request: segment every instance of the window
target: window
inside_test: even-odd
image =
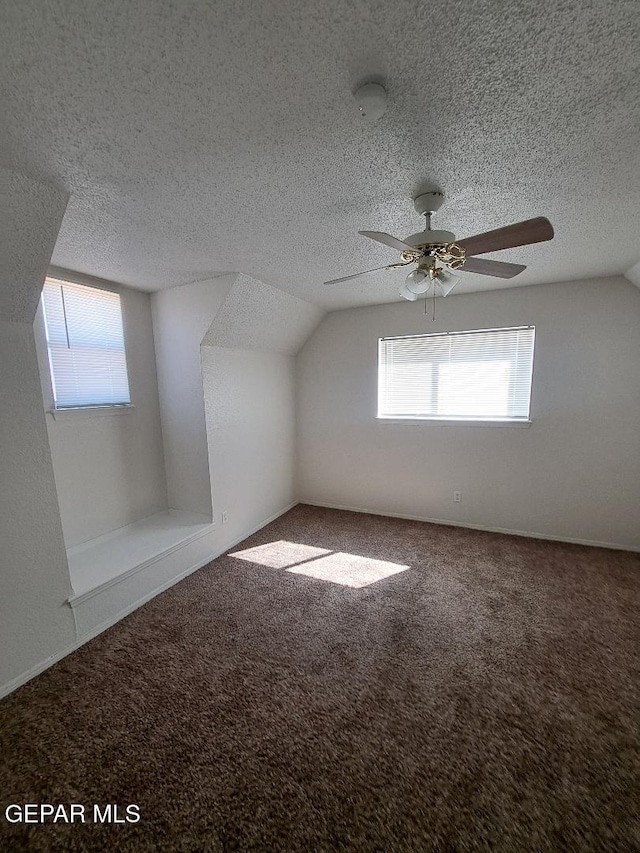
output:
[[[453,332],[379,339],[378,365],[378,418],[492,421],[528,421],[529,417],[535,331],[534,326],[462,332]]]
[[[81,407],[112,406],[130,404],[130,396],[125,353],[120,297],[117,293],[93,287],[47,278],[44,285],[42,298],[55,409]]]

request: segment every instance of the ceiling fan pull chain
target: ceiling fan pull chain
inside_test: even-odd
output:
[[[435,284],[432,283],[433,291],[432,321],[435,322],[436,318],[436,301]],[[425,292],[424,307],[424,311],[426,317],[428,314],[428,305],[429,289]]]

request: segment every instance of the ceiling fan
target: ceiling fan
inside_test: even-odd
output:
[[[400,251],[400,262],[325,282],[326,285],[335,285],[380,270],[388,270],[416,264],[416,268],[410,272],[400,289],[400,295],[413,302],[433,286],[433,294],[448,295],[459,280],[451,271],[471,272],[509,280],[527,268],[523,265],[476,257],[486,253],[551,240],[555,234],[549,219],[538,217],[456,241],[453,232],[431,229],[431,217],[441,206],[444,200],[444,193],[436,191],[423,193],[414,199],[415,210],[426,219],[426,229],[401,240],[383,232],[371,231],[359,231],[361,235]]]

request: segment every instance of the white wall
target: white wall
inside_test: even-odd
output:
[[[236,278],[233,273],[219,278],[190,284],[157,292],[152,295],[152,309],[168,497],[169,507],[212,517],[211,486],[208,464],[208,450],[204,409],[200,345]]]
[[[14,686],[17,678],[39,666],[44,659],[68,649],[74,639],[73,616],[65,602],[71,590],[45,421],[32,325],[41,287],[69,197],[64,190],[5,169],[0,169],[0,360],[0,578],[0,694]]]
[[[71,645],[75,638],[72,613],[66,602],[71,590],[42,401],[32,325],[25,323],[12,323],[0,320],[0,433],[0,688],[49,656]]]
[[[220,545],[226,548],[296,501],[294,476],[295,462],[295,375],[294,356],[322,317],[321,309],[251,277],[239,274],[204,338],[202,352],[204,392],[214,514],[219,525],[225,511],[229,520],[220,526]]]
[[[294,502],[295,419],[294,394],[295,377],[293,356],[264,351],[203,346],[203,372],[213,500],[219,532],[219,547],[226,547]],[[228,522],[221,524],[222,512],[227,512]]]
[[[438,299],[436,324],[426,317],[420,304],[406,302],[329,313],[299,354],[297,368],[298,424],[298,492],[301,500],[544,535],[639,548],[640,538],[640,292],[622,278],[544,285]],[[376,420],[376,371],[377,341],[380,336],[535,324],[536,340],[531,427],[467,425],[448,426],[431,423],[391,424]],[[464,492],[461,505],[451,502],[454,489]]]
[[[134,408],[128,411],[116,410],[104,413],[88,412],[65,412],[55,418],[48,413],[46,419],[66,546],[71,547],[148,516],[167,508],[167,495],[158,397],[150,298],[148,294],[121,286],[110,286],[120,293],[131,398]],[[53,402],[42,313],[39,307],[35,324],[45,409],[49,409]],[[86,279],[87,284],[98,284],[94,280]]]
[[[169,506],[206,515],[220,523],[223,508],[229,513],[229,523],[219,534],[219,542],[230,542],[263,522],[294,499],[292,473],[294,463],[293,356],[323,315],[321,309],[243,274],[231,274],[218,278],[153,293],[152,304],[169,499]]]

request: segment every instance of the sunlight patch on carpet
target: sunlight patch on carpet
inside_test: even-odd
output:
[[[317,558],[304,564],[287,569],[289,573],[299,574],[356,588],[364,587],[391,576],[407,570],[408,566],[347,553],[335,552],[323,557]]]
[[[330,550],[282,540],[269,543],[230,554],[230,556],[272,568],[287,568],[314,558],[330,554]]]
[[[361,588],[407,570],[409,566],[343,552],[333,552],[329,550],[281,540],[230,554],[230,556],[270,568],[284,569],[289,572],[354,588]]]

